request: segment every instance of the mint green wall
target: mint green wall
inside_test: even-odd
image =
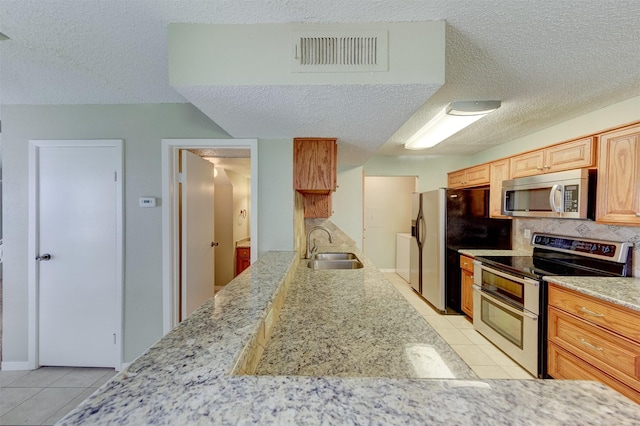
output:
[[[124,362],[130,362],[162,336],[162,242],[161,209],[139,209],[138,196],[161,196],[161,138],[230,138],[227,134],[191,104],[164,104],[159,105],[88,105],[66,106],[3,106],[4,214],[4,283],[3,362],[23,362],[27,360],[27,316],[28,296],[27,292],[28,194],[28,139],[124,139],[125,157],[125,211]],[[259,141],[259,213],[269,225],[259,227],[266,230],[261,234],[259,252],[270,250],[292,250],[292,141]]]
[[[363,167],[353,167],[355,168],[341,169],[338,170],[337,180],[338,188],[333,194],[332,199],[332,208],[334,212],[330,220],[356,242],[358,248],[362,249],[362,227],[363,185]]]
[[[259,210],[258,225],[259,251],[261,255],[268,251],[293,251],[293,222],[294,202],[293,179],[293,139],[278,139],[276,140],[259,140],[258,145],[258,172],[260,179],[258,183]]]
[[[471,159],[466,156],[454,156],[422,157],[414,156],[396,157],[374,156],[367,161],[364,166],[365,176],[418,176],[417,191],[422,192],[447,186],[447,172],[467,167],[470,163]]]

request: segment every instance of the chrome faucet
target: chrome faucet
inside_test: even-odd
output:
[[[314,247],[310,248],[311,241],[310,237],[313,231],[318,230],[323,230],[328,234],[330,243],[333,243],[333,236],[330,230],[325,227],[319,226],[315,226],[308,231],[307,236],[307,242],[306,259],[308,259],[317,251],[317,247],[315,239],[313,241],[313,246]]]

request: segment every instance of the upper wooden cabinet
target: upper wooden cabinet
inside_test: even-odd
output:
[[[335,138],[294,138],[294,177],[293,179],[294,189],[302,193],[325,194],[329,194],[336,190],[337,180],[337,146]]]
[[[597,189],[596,222],[640,226],[640,122],[632,126],[599,135],[598,181]]]
[[[332,213],[332,192],[336,190],[337,184],[337,144],[335,138],[295,138],[293,150],[294,160],[294,172],[293,181],[294,189],[304,195],[304,218],[329,218]]]
[[[495,161],[490,164],[490,217],[495,218],[511,218],[502,214],[502,181],[510,179],[510,159],[504,159]]]
[[[510,177],[513,178],[529,176],[547,173],[595,166],[596,162],[595,138],[590,136],[582,139],[558,144],[550,147],[514,156],[510,158]]]
[[[449,173],[448,174],[448,188],[456,188],[480,186],[487,185],[490,183],[490,164],[488,163]]]

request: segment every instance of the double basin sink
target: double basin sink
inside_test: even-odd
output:
[[[359,269],[363,268],[363,264],[357,257],[355,254],[346,252],[340,252],[338,253],[319,253],[312,256],[307,265],[310,268],[314,270],[343,269]]]

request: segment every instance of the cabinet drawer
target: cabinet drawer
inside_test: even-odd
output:
[[[574,355],[566,351],[552,343],[548,344],[548,374],[552,377],[557,379],[578,380],[592,380],[600,382],[619,392],[637,403],[640,403],[640,393],[595,368],[585,361]]]
[[[465,256],[460,256],[460,268],[468,271],[472,273],[474,272],[474,269],[473,258]]]
[[[640,383],[638,379],[640,375],[640,344],[634,342],[590,324],[580,319],[551,307],[549,311],[548,333],[549,341],[554,343],[568,350],[603,371],[633,387],[640,390]]]
[[[549,287],[549,305],[553,306],[577,316],[589,322],[593,323],[620,334],[630,339],[640,342],[640,315],[628,310],[608,302],[599,300],[572,290],[559,287],[552,284]]]

